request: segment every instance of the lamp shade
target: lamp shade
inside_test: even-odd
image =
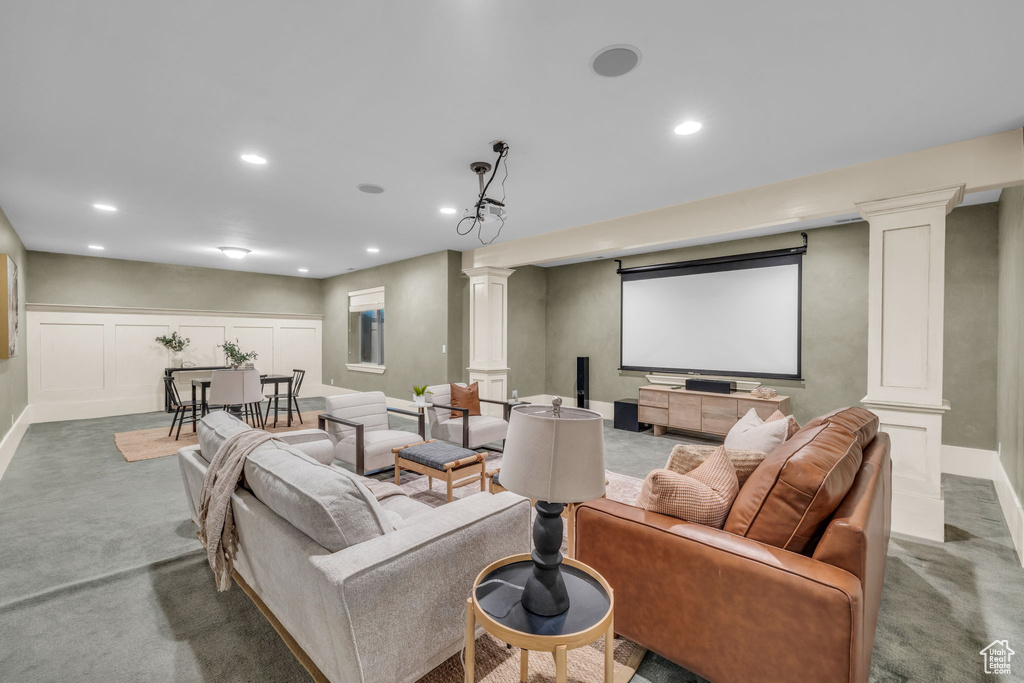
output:
[[[529,404],[515,406],[511,411],[500,474],[500,484],[508,490],[533,499],[554,503],[578,503],[603,497],[605,491],[605,475],[602,415],[594,411],[577,408],[562,407],[557,417],[552,406]]]

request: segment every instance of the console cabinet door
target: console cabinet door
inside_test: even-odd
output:
[[[745,400],[741,399],[737,401],[737,418],[742,418],[751,408],[755,409],[756,413],[762,420],[766,419],[777,410],[777,404],[773,402],[752,400]]]
[[[733,398],[704,396],[701,400],[701,431],[714,434],[725,435],[737,421],[737,400]]]
[[[682,394],[669,394],[668,425],[673,428],[696,431],[701,431],[702,427],[701,406],[702,398],[698,396]]]

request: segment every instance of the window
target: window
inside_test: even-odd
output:
[[[385,320],[384,287],[349,292],[349,312],[348,358],[347,369],[360,372],[383,373],[385,369]]]
[[[358,314],[359,362],[377,365],[384,365],[384,309],[378,309],[370,311],[363,311]]]

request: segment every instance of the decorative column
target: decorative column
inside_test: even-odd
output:
[[[942,417],[951,406],[943,399],[944,263],[946,215],[963,200],[963,185],[857,204],[859,212],[870,224],[869,279],[868,392],[862,403],[880,417],[880,429],[890,435],[892,446],[893,480],[892,530],[942,542],[944,535],[944,505],[941,476]]]
[[[507,400],[508,389],[507,344],[507,280],[514,270],[485,266],[463,270],[470,280],[469,296],[470,300],[469,383],[479,382],[481,398],[496,400]],[[482,413],[499,416],[503,413],[499,406],[483,404]]]

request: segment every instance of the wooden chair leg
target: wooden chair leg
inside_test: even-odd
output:
[[[182,428],[184,420],[184,415],[182,415],[180,420],[179,420],[177,432],[174,440],[178,440],[180,437],[181,428]],[[195,422],[193,422],[193,428],[195,428]]]
[[[168,434],[168,438],[173,434],[175,423],[177,420],[179,411],[179,407],[176,407],[175,410],[174,415],[172,418],[172,422]]]
[[[292,398],[294,405],[295,412],[298,417],[300,424],[303,424],[301,413],[299,407],[296,396],[292,396]]]

